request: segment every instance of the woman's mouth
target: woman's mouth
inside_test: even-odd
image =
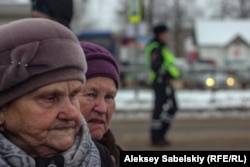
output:
[[[99,119],[91,119],[87,121],[89,122],[88,123],[102,124],[104,124],[104,121]]]

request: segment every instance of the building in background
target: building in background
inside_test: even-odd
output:
[[[194,46],[195,50],[191,50],[190,54],[188,54],[191,63],[190,64],[191,69],[189,72],[189,76],[187,80],[188,81],[192,80],[194,82],[189,82],[191,87],[212,88],[238,88],[249,87],[250,79],[249,71],[250,69],[250,19],[234,20],[202,20],[197,20],[193,27]]]
[[[215,67],[217,68],[229,70],[229,69],[233,70],[237,70],[250,69],[250,19],[246,20],[200,20],[195,22],[194,29],[194,34],[199,56],[199,60],[207,61],[211,61],[215,63]]]

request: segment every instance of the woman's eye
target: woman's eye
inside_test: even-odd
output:
[[[58,97],[54,96],[48,96],[50,97],[45,97],[45,100],[49,103],[55,103],[60,99]]]
[[[70,94],[70,98],[73,98],[77,96],[79,92],[80,91],[75,91]]]
[[[106,98],[108,100],[114,100],[115,96],[111,95],[107,95]]]
[[[38,103],[42,106],[48,108],[53,106],[58,100],[58,98],[54,96],[46,96],[38,98]]]
[[[56,100],[54,99],[56,98],[52,96],[50,97],[45,97],[45,100],[52,101]]]
[[[87,93],[86,96],[89,97],[95,97],[96,96],[95,93]]]
[[[95,100],[97,96],[98,95],[94,92],[86,92],[84,95],[84,97],[88,100]]]

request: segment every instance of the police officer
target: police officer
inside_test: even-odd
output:
[[[165,135],[170,127],[173,118],[177,110],[177,106],[173,88],[170,81],[180,76],[180,72],[175,65],[175,58],[173,54],[169,50],[166,45],[166,41],[168,36],[168,27],[164,24],[159,24],[153,28],[154,38],[150,41],[146,47],[146,54],[147,64],[149,68],[149,79],[152,85],[155,97],[151,123],[151,129],[150,133],[151,137],[151,144],[157,146],[163,146],[171,144],[169,141],[165,139]]]

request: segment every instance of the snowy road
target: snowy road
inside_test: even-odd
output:
[[[172,143],[172,145],[168,147],[157,148],[150,145],[149,134],[150,118],[151,112],[148,112],[152,109],[153,93],[149,90],[140,90],[136,96],[134,90],[120,90],[116,100],[117,102],[117,112],[115,112],[111,128],[116,137],[117,142],[123,149],[130,150],[211,150],[249,150],[250,148],[249,142],[250,138],[249,131],[250,126],[249,122],[250,118],[250,90],[223,90],[215,92],[210,91],[188,90],[180,90],[176,92],[177,98],[181,112],[177,112],[172,128],[168,137]]]
[[[176,90],[176,96],[180,111],[199,110],[230,110],[234,109],[241,110],[243,109],[246,110],[250,109],[250,90],[219,90],[214,92],[210,90]],[[132,89],[128,90],[121,89],[118,94],[116,98],[117,104],[117,110],[122,112],[129,111],[151,111],[153,104],[153,91],[146,89],[142,90],[138,90],[137,93]]]

